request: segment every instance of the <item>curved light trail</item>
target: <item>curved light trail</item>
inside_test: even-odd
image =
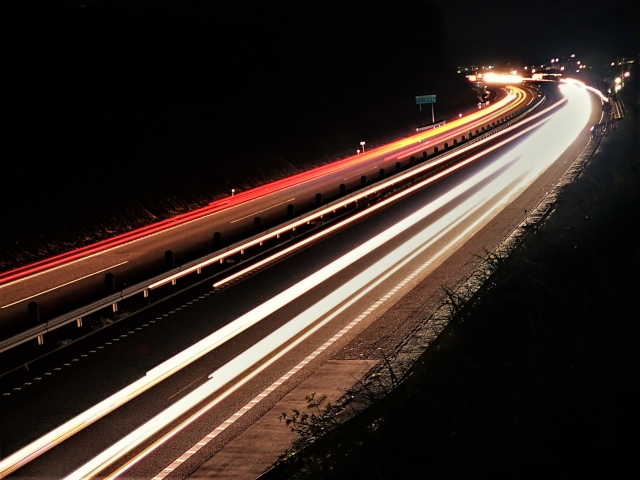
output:
[[[566,105],[554,112],[548,120],[544,119],[528,128],[532,133],[522,138],[496,162],[416,213],[261,305],[184,351],[151,370],[142,378],[20,450],[0,461],[0,477],[5,476],[92,423],[162,380],[256,323],[372,251],[379,246],[429,216],[435,210],[494,173],[505,165],[513,163],[519,168],[510,168],[501,177],[504,182],[517,185],[500,196],[499,204],[504,205],[549,166],[565,150],[585,125],[591,109],[586,91],[577,84],[568,83],[560,87],[567,101]],[[394,252],[370,268],[365,276],[359,275],[357,282],[345,284],[324,300],[323,307],[315,306],[315,320],[308,315],[282,327],[277,334],[280,341],[271,343],[271,352],[275,345],[282,345],[290,340],[292,332],[299,331],[299,327],[318,320],[318,312],[328,312],[332,301],[343,301],[399,263],[410,252],[416,250],[461,222],[504,188],[504,183],[497,185],[492,182],[474,195],[471,203],[465,201],[443,220],[436,221],[404,246],[404,250]],[[262,341],[239,356],[214,374],[213,378],[205,384],[209,395],[225,384],[261,360],[266,343]],[[121,456],[124,444],[135,445],[152,430],[162,428],[171,416],[163,415],[163,422],[155,421],[145,426],[122,444],[83,467],[83,472],[103,468]],[[187,403],[203,393],[188,395],[170,408],[173,413],[186,408]],[[199,388],[194,392],[204,392]],[[527,132],[521,132],[516,138]]]
[[[584,128],[590,116],[590,101],[584,89],[576,85],[567,84],[559,86],[568,101],[565,107],[537,125],[537,129],[481,171],[408,217],[280,294],[294,299],[308,290],[304,285],[309,282],[316,285],[428,217],[441,207],[458,198],[491,177],[498,176],[443,216],[433,222],[420,232],[312,306],[211,374],[208,381],[123,438],[65,478],[71,480],[86,478],[97,474],[209,398],[217,392],[223,392],[204,408],[213,408],[220,400],[257,373],[251,369],[262,370],[261,363],[276,352],[279,356],[299,334],[319,321],[325,324],[346,309],[345,302],[353,302],[418,256],[438,240],[485,207],[490,206],[447,246],[451,248],[507,205],[550,166],[569,146]],[[159,446],[168,439],[165,435],[155,446]],[[197,411],[193,416],[200,417],[205,412]],[[119,476],[127,469],[118,469]],[[145,449],[145,456],[153,450]],[[128,462],[127,468],[136,463]]]

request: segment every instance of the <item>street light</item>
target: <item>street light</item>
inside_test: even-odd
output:
[[[362,147],[362,151],[364,154],[365,150],[365,146],[364,148],[365,142],[366,141],[361,141],[360,144]]]
[[[236,189],[232,188],[232,198],[234,196],[235,190]]]
[[[360,154],[360,150],[358,148],[357,152],[358,156]]]

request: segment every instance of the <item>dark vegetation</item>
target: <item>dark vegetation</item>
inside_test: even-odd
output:
[[[200,206],[229,193],[231,188],[245,189],[355,152],[363,139],[369,147],[410,132],[413,127],[430,122],[430,112],[417,112],[414,95],[438,94],[437,116],[452,114],[476,101],[474,94],[446,60],[443,18],[438,6],[417,0],[399,2],[362,0],[178,1],[43,0],[2,6],[4,16],[13,26],[12,44],[3,58],[7,99],[3,183],[0,195],[4,225],[0,237],[0,269],[7,269]]]
[[[405,478],[620,478],[635,470],[637,459],[640,399],[637,344],[639,325],[638,292],[640,288],[640,157],[637,82],[629,83],[623,92],[628,116],[618,124],[578,180],[565,189],[555,213],[539,228],[534,229],[517,251],[504,260],[483,288],[466,304],[460,305],[446,330],[418,361],[404,382],[394,391],[351,420],[334,429],[335,418],[324,409],[322,397],[310,398],[310,411],[287,414],[288,426],[300,431],[302,441],[321,437],[305,450],[294,455],[268,474],[267,478],[373,478],[382,479]],[[321,436],[323,427],[331,433]]]

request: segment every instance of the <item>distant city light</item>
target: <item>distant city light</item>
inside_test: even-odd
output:
[[[620,77],[616,77],[614,81],[616,85],[617,85],[621,84],[622,80]]]
[[[611,66],[614,66],[615,64],[615,62],[611,62]]]
[[[536,69],[534,68],[532,68],[531,72],[534,73],[536,72]]]
[[[561,66],[560,70],[563,71],[565,70],[565,67],[563,66]]]
[[[627,78],[630,76],[630,72],[628,71],[624,73],[624,77]]]
[[[581,62],[579,61],[577,61],[578,66]]]
[[[551,59],[551,63],[554,63],[556,61],[553,59]]]
[[[571,58],[574,58],[575,56],[575,54],[571,54]]]

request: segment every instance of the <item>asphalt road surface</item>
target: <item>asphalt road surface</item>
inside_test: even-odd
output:
[[[200,340],[252,314],[259,320],[207,353],[25,465],[11,476],[18,478],[63,478],[156,416],[214,384],[212,394],[194,400],[194,405],[162,421],[156,418],[147,438],[102,469],[101,475],[109,474],[148,448],[150,452],[122,474],[126,477],[153,477],[184,452],[323,345],[334,339],[304,367],[311,370],[348,346],[357,353],[358,338],[367,337],[367,346],[377,342],[369,337],[403,334],[403,325],[397,325],[394,333],[376,329],[376,319],[417,285],[429,284],[435,295],[442,283],[452,284],[459,280],[472,256],[500,242],[522,219],[524,210],[536,205],[575,159],[589,139],[589,127],[599,121],[601,103],[592,95],[587,97],[592,107],[591,112],[569,110],[584,100],[578,92],[566,105],[567,118],[559,112],[547,116],[550,120],[460,170],[408,196],[222,290],[212,291],[208,285],[192,289],[135,315],[125,323],[100,332],[32,367],[28,384],[5,385],[0,395],[1,455],[2,459],[116,392],[145,377],[149,371]],[[226,440],[241,431],[296,384],[296,379],[285,383],[206,448],[174,473],[179,476],[194,468]],[[154,443],[204,405],[218,397],[219,401],[188,426],[154,448]],[[585,119],[571,138],[563,129],[570,119],[582,115]],[[269,303],[283,297],[277,308],[268,308]],[[363,356],[376,355],[363,346]],[[558,155],[544,155],[557,146]]]

